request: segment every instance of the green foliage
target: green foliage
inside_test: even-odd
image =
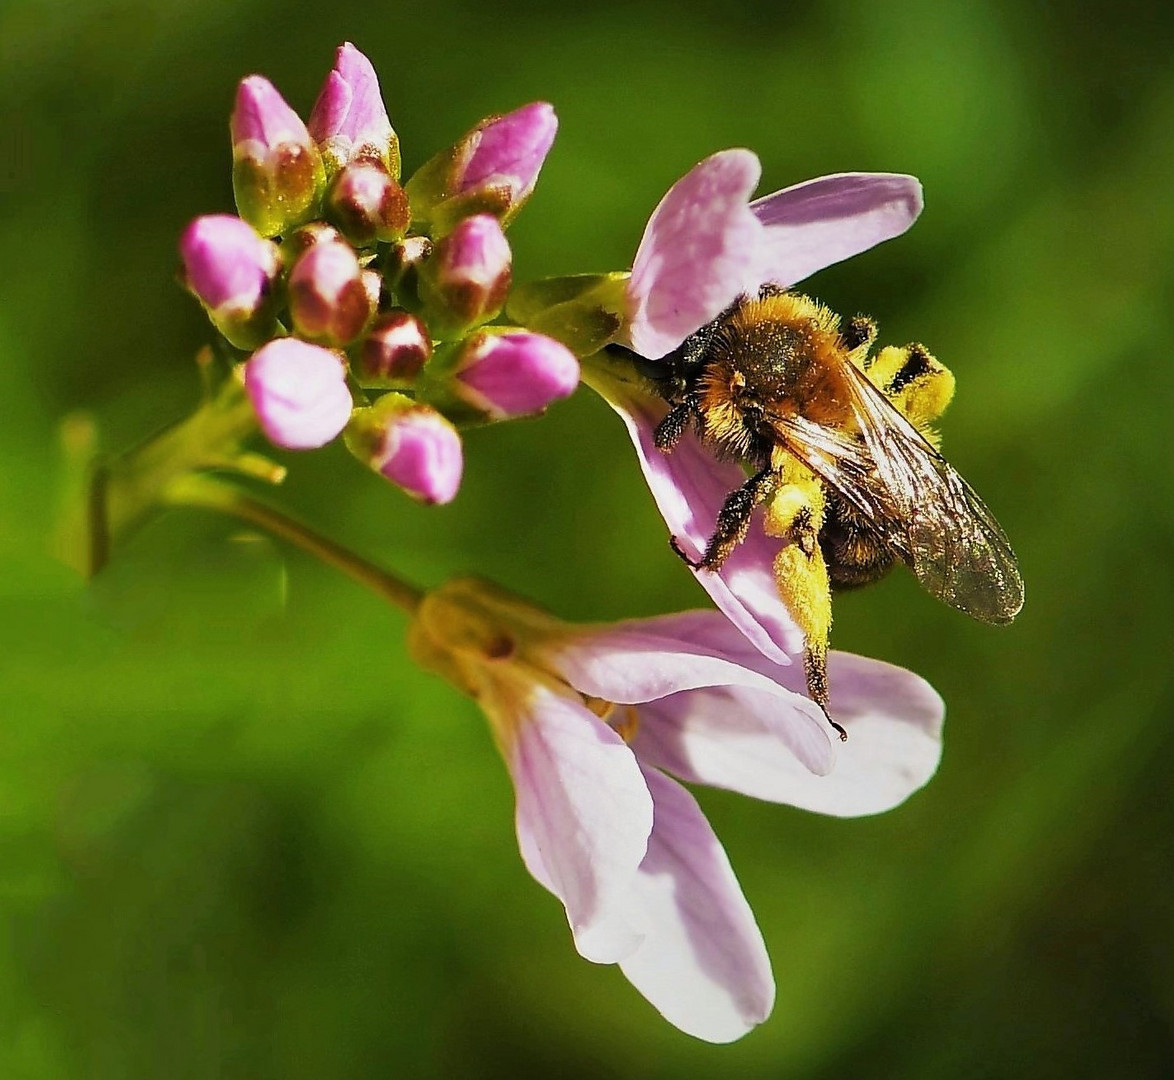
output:
[[[23,1080],[440,1076],[907,1078],[1165,1076],[1174,1052],[1171,670],[1172,540],[1170,305],[1174,275],[1174,99],[1166,4],[1086,5],[685,2],[429,4],[427,35],[402,4],[7,0],[0,11],[0,701],[0,1076]],[[817,277],[809,288],[837,310],[874,314],[884,343],[923,340],[958,375],[958,396],[942,426],[947,454],[996,511],[1023,560],[1026,611],[1005,631],[972,624],[899,577],[839,602],[833,643],[923,672],[948,701],[946,754],[940,776],[904,808],[876,820],[838,821],[702,792],[771,946],[780,995],[772,1020],[733,1048],[705,1047],[666,1026],[616,972],[577,959],[559,905],[527,877],[514,846],[510,787],[475,707],[404,659],[402,616],[329,571],[208,515],[175,512],[142,531],[90,589],[45,554],[56,494],[56,421],[71,408],[94,409],[108,447],[121,448],[185,413],[199,393],[192,357],[208,333],[199,307],[171,283],[178,234],[193,215],[232,209],[227,117],[236,78],[264,71],[303,114],[346,37],[374,59],[410,171],[485,115],[540,97],[556,103],[562,130],[528,210],[510,232],[518,278],[624,268],[657,199],[694,161],[726,145],[758,150],[768,190],[825,172],[865,168],[914,172],[925,182],[928,209],[909,235]],[[541,420],[470,432],[465,487],[452,507],[418,508],[335,449],[293,460],[287,498],[305,518],[425,584],[475,570],[573,619],[653,614],[702,602],[700,590],[670,552],[618,421],[584,390]]]

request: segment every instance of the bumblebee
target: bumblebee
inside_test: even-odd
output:
[[[690,428],[718,457],[739,461],[749,478],[726,497],[702,558],[694,562],[671,537],[674,551],[694,568],[716,572],[747,534],[755,509],[762,506],[765,533],[783,541],[773,567],[779,592],[805,636],[805,671],[809,695],[828,716],[827,659],[832,591],[876,582],[899,562],[909,566],[927,591],[974,618],[993,624],[1009,623],[1023,606],[1023,587],[1015,557],[1003,530],[973,490],[940,454],[934,424],[954,394],[954,376],[919,343],[872,352],[878,331],[872,319],[859,315],[846,322],[816,300],[767,284],[754,296],[744,296],[661,360],[640,364],[670,408],[655,430],[656,446],[669,454]],[[847,733],[827,716],[843,739]]]

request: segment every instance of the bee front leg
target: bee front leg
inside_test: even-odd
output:
[[[666,453],[671,452],[682,438],[690,423],[699,415],[696,399],[690,395],[672,407],[657,425],[654,431],[654,443],[659,450]]]

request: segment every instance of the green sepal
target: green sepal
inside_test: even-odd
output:
[[[510,319],[528,329],[559,341],[580,357],[591,355],[614,340],[622,329],[627,317],[626,285],[630,275],[626,271],[601,274],[586,274],[544,279],[515,286],[506,305],[506,313]]]

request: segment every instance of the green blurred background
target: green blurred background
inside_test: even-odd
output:
[[[289,0],[0,0],[0,1078],[20,1078],[724,1077],[1153,1077],[1174,1075],[1174,860],[1171,853],[1171,307],[1174,257],[1174,21],[1161,0],[1064,4],[609,0],[568,10],[550,1],[308,4]],[[959,377],[945,448],[1001,518],[1021,557],[1029,601],[1012,629],[984,628],[931,600],[905,574],[838,603],[835,644],[921,671],[948,701],[945,757],[936,781],[897,812],[843,822],[708,791],[700,796],[728,849],[769,943],[779,988],[774,1017],[736,1046],[715,1049],[675,1032],[611,969],[577,959],[559,906],[528,877],[515,850],[510,786],[476,708],[404,660],[402,617],[327,569],[210,515],[177,512],[140,534],[90,588],[44,553],[58,495],[55,424],[70,409],[93,410],[109,447],[122,448],[191,407],[197,391],[191,356],[209,334],[198,306],[173,283],[176,237],[191,216],[231,209],[226,120],[237,78],[261,70],[304,112],[344,38],[375,60],[409,171],[484,115],[542,97],[556,103],[563,127],[534,199],[511,232],[519,277],[625,267],[659,194],[700,157],[729,145],[753,146],[764,160],[764,191],[834,170],[908,170],[924,180],[927,210],[909,235],[816,277],[809,287],[838,310],[874,313],[887,343],[923,339]],[[576,620],[656,614],[703,602],[699,588],[671,553],[618,421],[584,390],[543,419],[470,433],[464,490],[450,508],[420,509],[334,448],[297,459],[284,498],[331,534],[426,583],[477,570]]]

